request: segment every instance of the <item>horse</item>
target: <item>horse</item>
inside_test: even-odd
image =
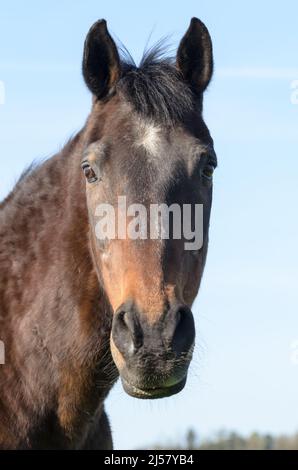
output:
[[[211,135],[203,119],[203,94],[211,79],[213,70],[212,42],[206,26],[197,18],[193,18],[177,49],[176,58],[169,58],[159,44],[146,51],[138,67],[109,34],[106,20],[99,20],[90,29],[85,40],[82,67],[83,77],[92,95],[92,108],[84,126],[57,154],[27,169],[0,206],[0,338],[5,347],[5,364],[0,366],[0,449],[113,449],[110,425],[103,405],[107,396],[120,375],[124,390],[134,398],[155,399],[170,396],[181,391],[185,385],[195,342],[195,327],[191,307],[199,288],[207,255],[209,223],[212,198],[212,175],[216,165],[216,156]],[[102,204],[108,204],[128,222],[130,215],[123,215],[117,201],[124,196],[129,204],[138,203],[147,208],[152,204],[201,205],[203,209],[203,243],[197,250],[185,250],[184,237],[174,237],[172,228],[168,237],[132,239],[128,237],[98,237],[95,232],[98,223],[97,208]]]

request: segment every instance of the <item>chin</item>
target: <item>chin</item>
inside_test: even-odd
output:
[[[161,385],[149,388],[145,387],[141,387],[140,384],[136,385],[122,377],[121,378],[122,384],[124,389],[127,394],[135,398],[144,399],[155,399],[169,397],[178,393],[183,389],[186,383],[187,378],[186,375],[183,379],[173,383],[170,385]]]

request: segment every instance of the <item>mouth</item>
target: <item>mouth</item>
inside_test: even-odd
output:
[[[140,388],[130,383],[123,378],[121,378],[122,384],[124,389],[127,394],[133,397],[141,399],[155,399],[167,397],[179,393],[184,387],[186,383],[186,375],[182,380],[172,385],[163,387],[145,388]]]

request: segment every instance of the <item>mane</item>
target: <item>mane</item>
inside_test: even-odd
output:
[[[195,100],[192,92],[183,79],[175,64],[173,57],[166,57],[167,48],[163,39],[145,51],[138,67],[127,49],[121,44],[119,48],[121,55],[122,71],[122,75],[117,85],[117,89],[132,105],[136,111],[144,117],[158,121],[165,125],[172,125],[183,121],[185,117],[194,107]]]
[[[15,183],[13,187],[3,200],[0,200],[0,210],[4,208],[7,204],[13,197],[16,192],[21,188],[24,181],[30,175],[41,165],[39,164],[36,160],[32,162],[24,169]]]
[[[79,140],[82,133],[83,129],[76,134],[71,136],[61,148],[57,153],[51,156],[45,156],[41,158],[33,160],[34,161],[28,165],[22,172],[12,189],[2,201],[0,199],[0,212],[9,205],[9,203],[13,201],[15,197],[22,193],[23,197],[27,191],[30,196],[31,185],[35,182],[39,183],[38,182],[40,178],[40,170],[55,157],[59,163],[74,150],[76,144]],[[41,183],[44,184],[44,181]]]

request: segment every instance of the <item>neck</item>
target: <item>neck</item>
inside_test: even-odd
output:
[[[3,306],[3,339],[7,347],[7,370],[17,384],[22,377],[25,398],[37,415],[36,419],[42,419],[41,413],[48,416],[52,412],[58,417],[58,426],[71,438],[81,429],[84,420],[103,400],[116,378],[115,367],[110,356],[109,339],[111,324],[110,307],[96,275],[89,248],[89,227],[85,195],[85,184],[80,168],[84,133],[79,133],[61,152],[27,175],[17,185],[13,192],[0,207],[1,228],[0,239],[3,250],[0,254],[0,264],[3,269],[0,275],[0,301]],[[12,397],[3,397],[9,404],[12,415],[20,412]],[[26,420],[27,408],[20,419]],[[26,422],[25,430],[31,424]],[[20,368],[15,366],[22,363]]]

